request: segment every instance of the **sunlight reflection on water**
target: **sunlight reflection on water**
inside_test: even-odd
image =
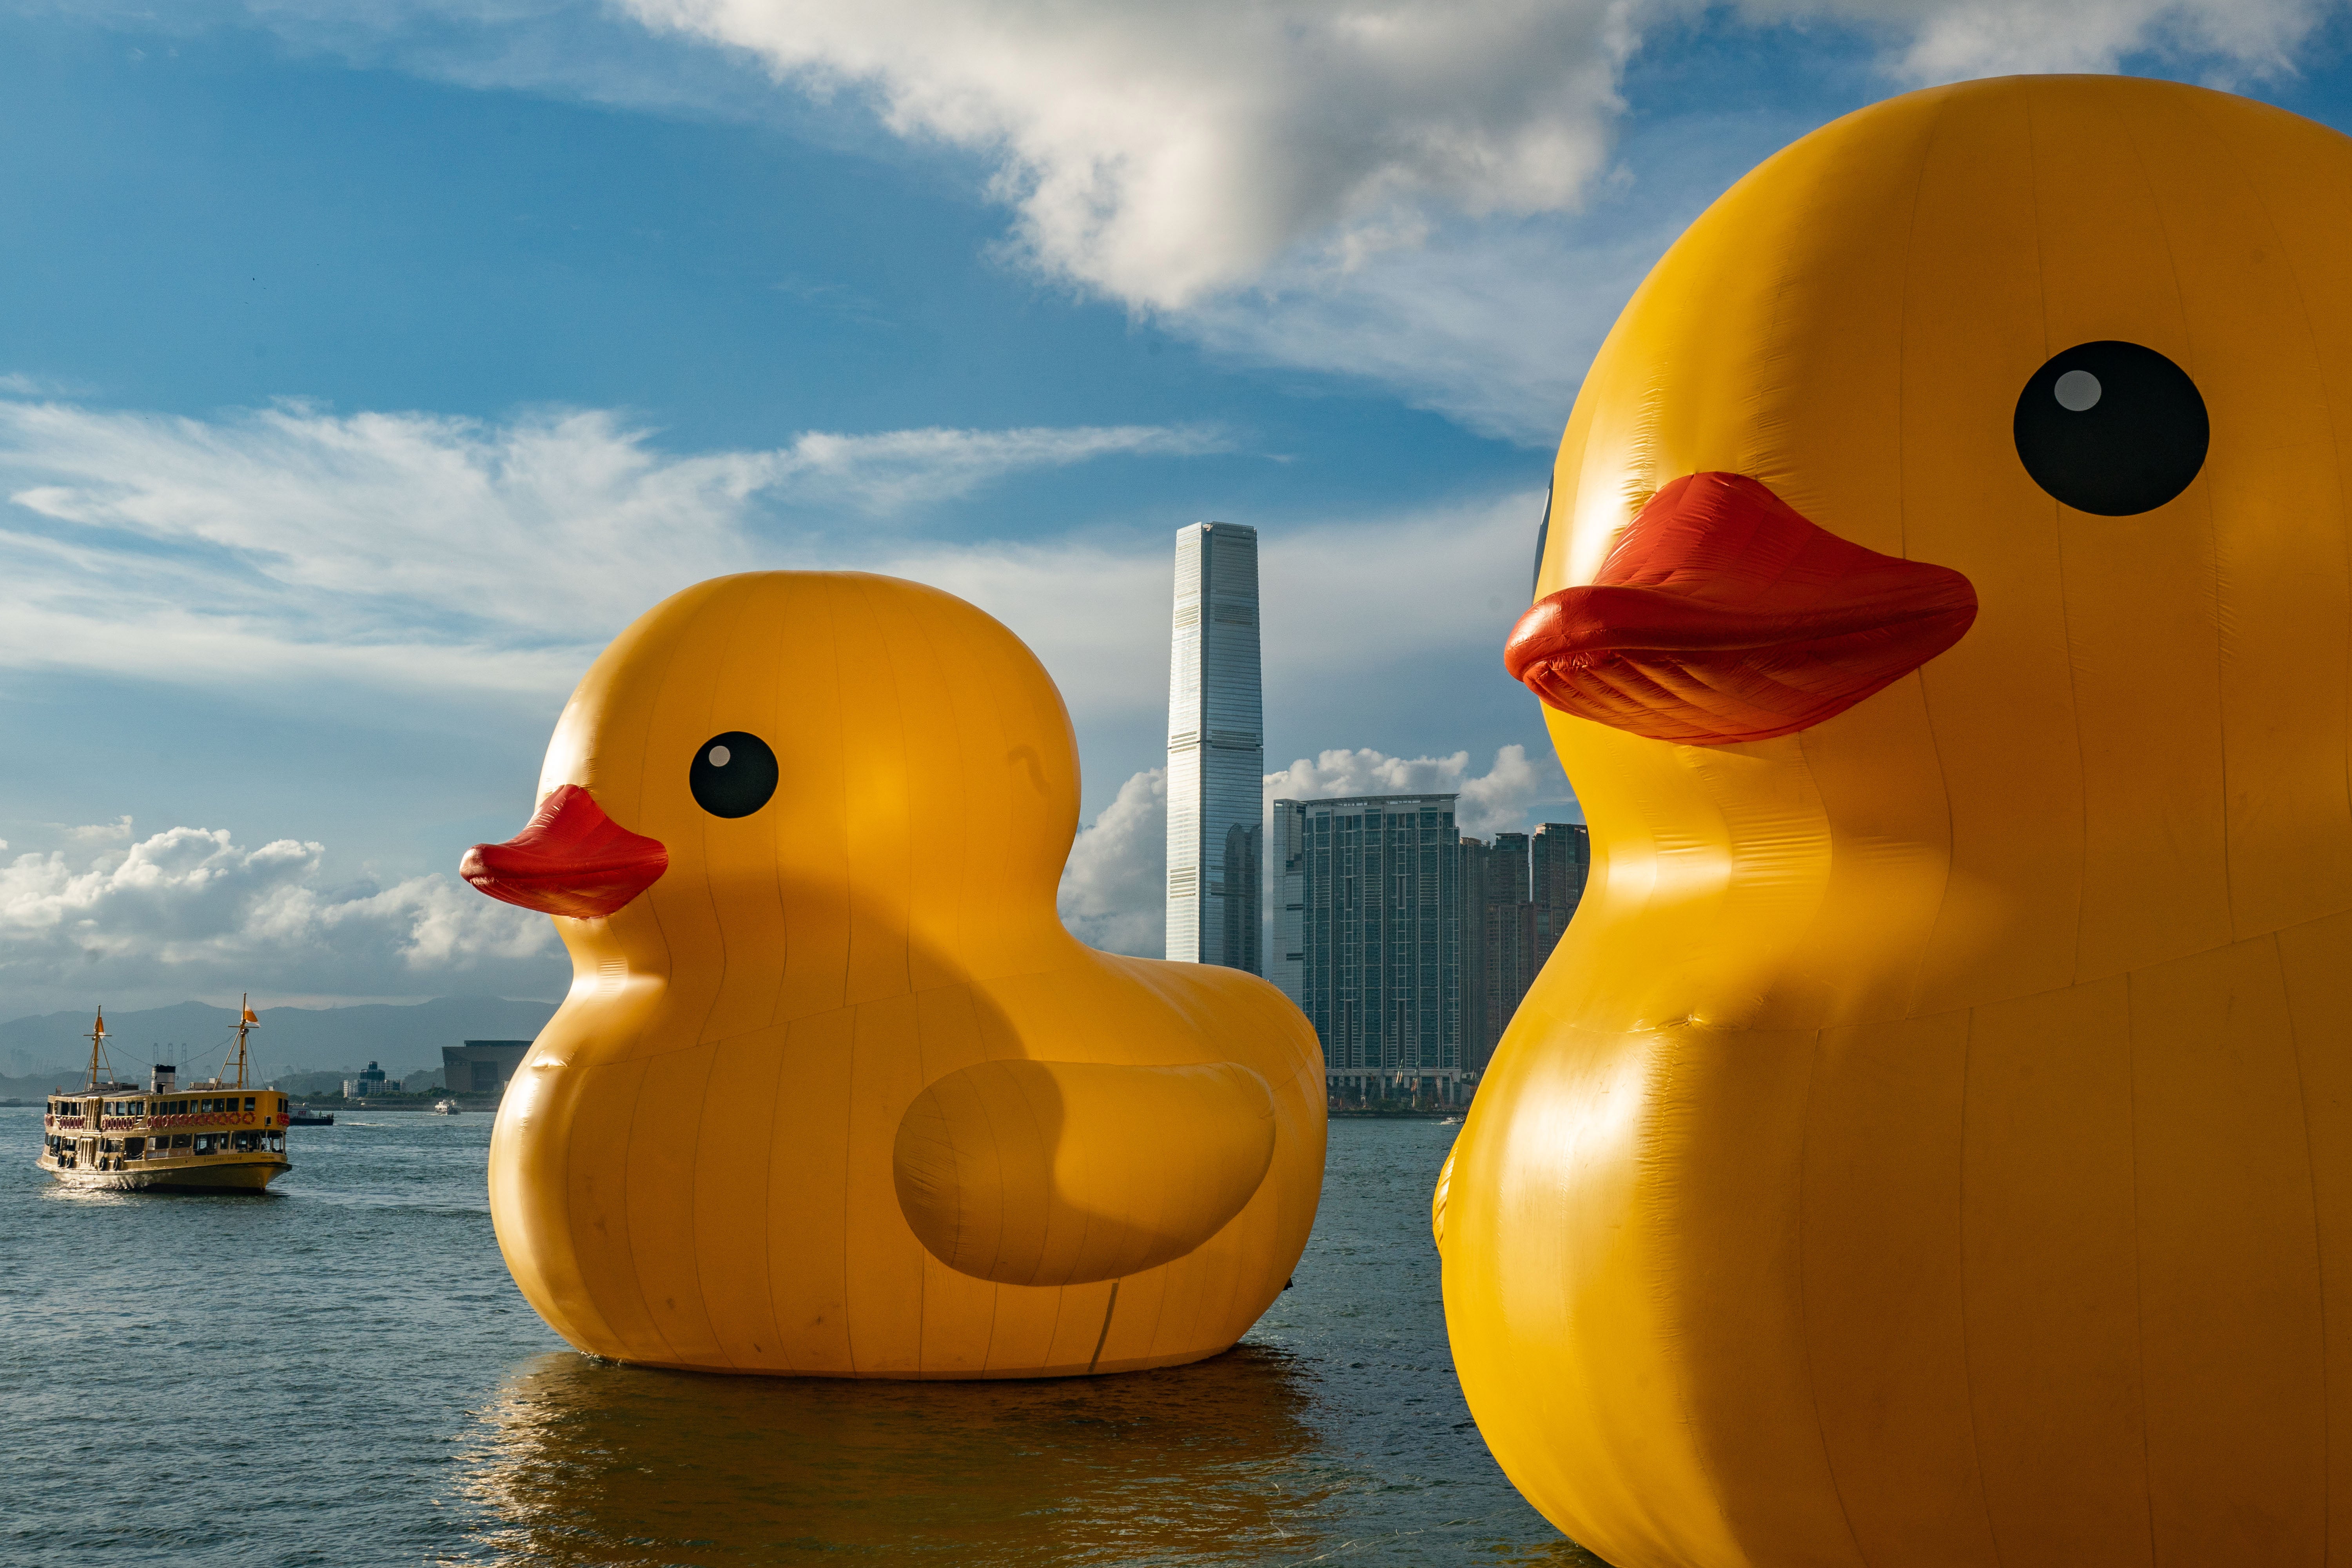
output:
[[[518,1297],[499,1258],[482,1185],[490,1119],[412,1116],[299,1132],[293,1171],[266,1197],[68,1192],[32,1169],[38,1114],[0,1109],[0,1382],[12,1389],[0,1451],[11,1480],[0,1558],[337,1564],[787,1564],[854,1561],[991,1564],[1595,1563],[1525,1507],[1494,1466],[1462,1405],[1447,1354],[1425,1215],[1430,1184],[1456,1129],[1428,1123],[1335,1123],[1324,1209],[1296,1282],[1238,1349],[1192,1367],[1095,1379],[961,1384],[731,1378],[619,1366],[565,1351]],[[186,1488],[201,1484],[223,1509],[185,1507]]]

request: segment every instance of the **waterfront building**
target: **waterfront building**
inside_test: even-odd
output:
[[[1459,899],[1461,907],[1462,954],[1463,1037],[1465,1066],[1481,1072],[1492,1050],[1486,993],[1487,951],[1485,912],[1489,903],[1489,877],[1492,848],[1486,841],[1465,836],[1460,844]]]
[[[527,1040],[468,1040],[459,1047],[442,1047],[444,1084],[447,1092],[482,1094],[502,1092],[533,1042]]]
[[[1167,773],[1167,886],[1166,958],[1264,973],[1262,881],[1264,763],[1256,531],[1250,527],[1200,521],[1179,531],[1176,550]]]
[[[1277,979],[1314,1026],[1324,1048],[1328,1085],[1335,1100],[1429,1098],[1451,1101],[1463,1098],[1466,1081],[1463,1028],[1462,841],[1455,828],[1453,794],[1275,802],[1274,837],[1282,853]]]
[[[1537,913],[1530,901],[1528,836],[1517,832],[1497,834],[1489,844],[1470,837],[1463,840],[1462,923],[1465,931],[1465,1062],[1473,1070],[1482,1071],[1539,966],[1536,954]]]
[[[1531,900],[1536,908],[1536,968],[1547,962],[1578,908],[1589,879],[1591,858],[1589,829],[1583,823],[1545,823],[1538,826],[1531,841]]]
[[[1489,845],[1474,838],[1463,839],[1465,1000],[1465,1052],[1470,1068],[1482,1072],[1507,1025],[1572,918],[1590,873],[1589,835],[1583,824],[1546,823],[1534,834],[1499,833]]]
[[[359,1099],[383,1093],[388,1075],[372,1059],[365,1068],[354,1078],[343,1079],[342,1092],[345,1099]]]

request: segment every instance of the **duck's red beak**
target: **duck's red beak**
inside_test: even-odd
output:
[[[667,868],[667,848],[659,840],[628,831],[610,820],[587,789],[565,784],[548,794],[522,832],[502,844],[476,844],[463,858],[459,870],[464,879],[492,898],[546,913],[578,918],[600,918],[613,914],[660,878]]]
[[[1807,729],[1843,711],[1953,646],[1973,623],[1978,601],[1968,578],[1947,567],[1881,554],[1822,530],[1750,477],[1711,471],[1686,476],[1661,489],[1632,524],[1591,584],[1565,589],[1538,601],[1517,625],[1504,650],[1507,668],[1553,708],[1654,739],[1702,745],[1762,740]]]

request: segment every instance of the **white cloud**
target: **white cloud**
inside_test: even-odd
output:
[[[1138,305],[1170,308],[1255,279],[1278,257],[1305,243],[1345,258],[1417,240],[1428,205],[1471,215],[1554,210],[1571,201],[1602,160],[1617,70],[1633,40],[1630,6],[1616,0],[1500,0],[1473,8],[1412,0],[1345,8],[1303,0],[1144,5],[961,0],[625,0],[646,21],[751,51],[805,89],[821,93],[849,83],[872,91],[893,132],[981,150],[997,162],[993,193],[1014,205],[1022,246],[1046,270]]]
[[[2131,52],[2154,51],[2181,62],[2200,62],[2222,75],[2272,74],[2291,68],[2292,57],[2335,6],[2323,0],[2078,0],[2057,5],[2044,0],[1744,0],[1743,12],[1762,20],[1839,19],[1866,26],[1895,40],[1889,68],[1898,78],[1926,84],[2016,72],[2114,71]]]
[[[1542,767],[1530,761],[1524,746],[1514,744],[1500,747],[1486,774],[1471,774],[1467,751],[1445,756],[1399,757],[1369,749],[1333,749],[1294,762],[1287,769],[1265,776],[1266,801],[1402,794],[1457,794],[1455,822],[1462,834],[1477,837],[1524,829],[1530,809],[1540,804],[1559,804],[1568,797],[1567,782],[1548,758]]]
[[[1152,6],[1097,0],[194,0],[163,13],[121,0],[92,0],[79,12],[128,29],[191,31],[233,20],[269,27],[298,48],[461,84],[781,126],[800,137],[921,157],[945,146],[1013,216],[1008,255],[1237,358],[1363,378],[1481,432],[1540,447],[1556,437],[1575,384],[1633,280],[1698,207],[1737,173],[1622,165],[1624,68],[1646,37],[1780,26],[1876,50],[1889,89],[2011,71],[2113,70],[2136,54],[2217,82],[2284,74],[2337,3],[2332,0],[1748,0],[1725,8],[1693,0],[1389,0],[1341,8],[1314,0],[1176,0]],[[1742,96],[1819,114],[1820,95],[1775,81]],[[1743,167],[1786,138],[1748,113],[1742,123]],[[1643,188],[1627,214],[1588,205],[1631,177]]]
[[[0,666],[74,668],[247,690],[262,681],[339,678],[410,694],[476,693],[541,703],[561,699],[604,641],[664,595],[709,575],[761,565],[860,565],[942,585],[1000,616],[1039,651],[1082,721],[1155,716],[1164,698],[1171,538],[1093,532],[1033,541],[944,541],[884,522],[1010,472],[1121,455],[1183,456],[1221,447],[1223,438],[1192,429],[1146,427],[804,436],[775,451],[669,454],[611,413],[570,413],[496,424],[415,414],[332,415],[292,405],[205,420],[0,400]],[[1540,496],[1523,492],[1490,501],[1269,528],[1263,553],[1270,682],[1315,682],[1390,663],[1427,672],[1492,658],[1519,604]]]
[[[20,855],[0,870],[0,989],[17,995],[59,992],[166,999],[200,992],[242,991],[373,995],[415,994],[459,974],[548,992],[561,988],[563,964],[550,922],[543,917],[499,903],[438,874],[391,884],[329,885],[321,875],[323,846],[288,838],[244,848],[226,831],[178,826],[132,841],[128,820],[68,831],[76,850]]]
[[[1157,768],[1133,774],[1091,824],[1082,826],[1066,864],[1059,893],[1059,912],[1069,930],[1086,942],[1106,951],[1139,956],[1165,955],[1165,770]]]
[[[1557,218],[1448,225],[1417,248],[1391,251],[1346,268],[1297,258],[1272,268],[1257,288],[1222,296],[1165,319],[1168,328],[1233,359],[1340,374],[1382,388],[1479,432],[1538,448],[1557,444],[1589,361],[1617,310],[1681,226],[1698,211],[1711,190],[1690,196],[1633,226],[1590,237]]]
[[[1066,868],[1058,900],[1065,923],[1076,934],[1098,949],[1156,958],[1165,950],[1166,787],[1164,769],[1153,769],[1129,776],[1110,805],[1080,830]],[[1406,758],[1367,748],[1328,750],[1264,777],[1264,800],[1308,799],[1359,795],[1457,793],[1456,821],[1463,834],[1476,837],[1525,828],[1533,807],[1563,804],[1568,789],[1556,767],[1531,763],[1523,746],[1501,747],[1485,774],[1471,773],[1468,752]]]
[[[14,510],[0,510],[0,664],[83,668],[189,681],[326,673],[400,685],[560,695],[603,641],[662,595],[709,576],[774,562],[780,547],[810,564],[874,546],[873,531],[1014,472],[1066,466],[1112,455],[1182,457],[1223,448],[1223,437],[1199,429],[1138,426],[804,435],[775,450],[669,455],[609,411],[552,414],[498,424],[420,414],[331,415],[294,404],[209,421],[0,399],[0,479]]]
[[[1518,493],[1386,515],[1308,521],[1261,529],[1262,658],[1266,689],[1276,708],[1311,705],[1317,727],[1355,731],[1391,722],[1397,710],[1485,674],[1500,679],[1500,647],[1527,598],[1542,493]],[[1077,537],[1042,542],[912,546],[867,564],[951,590],[998,616],[1033,647],[1060,686],[1081,728],[1112,721],[1165,723],[1173,533],[1153,538]]]
[[[1045,274],[1160,317],[1171,328],[1246,358],[1366,376],[1487,433],[1539,445],[1556,436],[1573,384],[1632,280],[1665,240],[1653,221],[1590,231],[1549,220],[1580,213],[1612,162],[1624,67],[1646,33],[1664,26],[1842,24],[1880,42],[1891,80],[1918,85],[2006,71],[2112,70],[2137,50],[2221,76],[2282,72],[2333,5],[2315,0],[1754,0],[1709,15],[1699,0],[1394,0],[1342,7],[1308,0],[1197,0],[1145,6],[1096,0],[622,0],[646,24],[750,52],[802,93],[822,98],[850,86],[896,135],[977,153],[992,171],[988,191],[1013,209],[1015,251]],[[1683,193],[1667,191],[1678,228]]]

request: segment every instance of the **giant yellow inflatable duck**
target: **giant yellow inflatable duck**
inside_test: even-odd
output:
[[[949,594],[881,576],[777,572],[718,578],[672,596],[631,626],[590,668],[556,724],[531,823],[514,840],[469,851],[462,871],[482,891],[552,915],[575,963],[574,985],[507,1089],[493,1135],[488,1184],[499,1244],[525,1298],[575,1347],[618,1360],[708,1371],[905,1378],[1050,1376],[1171,1365],[1227,1349],[1281,1290],[1308,1237],[1319,1194],[1325,1138],[1320,1050],[1306,1019],[1266,982],[1231,969],[1114,957],[1077,943],[1055,917],[1056,884],[1077,824],[1076,756],[1060,695],[1030,651],[999,623]]]
[[[1897,98],[1810,134],[1740,181],[1678,240],[1631,300],[1591,368],[1561,444],[1535,603],[1506,660],[1537,691],[1594,833],[1591,891],[1501,1045],[1436,1194],[1447,1319],[1469,1405],[1502,1467],[1551,1521],[1619,1567],[2312,1564],[2352,1557],[2352,141],[2276,109],[2188,86],[2109,77],[1974,82]]]

